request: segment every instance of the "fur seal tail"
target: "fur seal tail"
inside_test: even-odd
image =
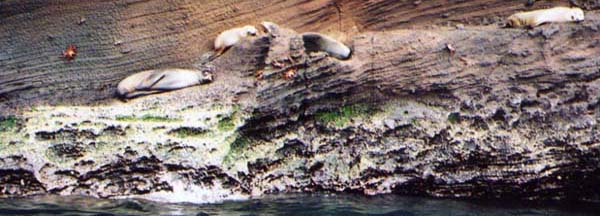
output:
[[[301,34],[303,39],[305,48],[307,52],[315,52],[322,51],[326,52],[332,56],[339,59],[345,60],[351,57],[352,51],[351,49],[342,43],[328,36],[318,33],[310,32]]]

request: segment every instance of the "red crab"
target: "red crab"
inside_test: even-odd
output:
[[[283,78],[286,80],[288,80],[294,78],[297,70],[298,69],[292,68],[282,74]]]
[[[69,44],[64,52],[63,50],[63,57],[70,61],[71,60],[73,60],[77,54],[77,49],[75,45],[71,44],[70,45]]]
[[[263,79],[263,75],[264,71],[262,70],[258,70],[255,72],[255,76],[257,80],[261,80]]]
[[[281,68],[285,67],[284,63],[277,61],[272,61],[271,65],[277,68]]]

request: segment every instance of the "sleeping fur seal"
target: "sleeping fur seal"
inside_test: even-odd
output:
[[[301,34],[303,39],[305,48],[307,52],[316,52],[321,51],[326,52],[330,55],[336,58],[344,60],[350,58],[352,51],[351,49],[342,43],[328,36],[318,33],[310,32]]]
[[[583,10],[579,8],[559,7],[553,7],[555,8],[537,10],[526,12],[520,12],[512,15],[508,18],[506,23],[508,27],[520,27],[522,26],[531,27],[531,28],[545,23],[560,22],[579,22],[584,21],[584,14]]]
[[[203,73],[202,71],[183,69],[159,69],[155,70],[149,70],[133,74],[120,81],[117,87],[117,95],[122,98],[127,99],[150,94],[179,89],[205,83],[212,81],[212,75]]]

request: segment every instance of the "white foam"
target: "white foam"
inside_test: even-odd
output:
[[[175,176],[169,176],[170,180],[169,183],[173,189],[173,191],[165,191],[153,192],[148,194],[128,196],[118,198],[138,198],[145,199],[157,202],[172,203],[193,203],[197,204],[218,203],[225,201],[231,201],[246,200],[250,198],[250,196],[227,188],[223,188],[221,182],[215,180],[213,185],[201,185],[191,184],[172,178]]]

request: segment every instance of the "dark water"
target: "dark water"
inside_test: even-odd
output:
[[[600,203],[565,204],[555,203],[538,204],[518,202],[500,201],[486,203],[441,199],[434,199],[398,196],[392,195],[369,197],[355,195],[309,194],[299,194],[297,195],[271,196],[261,199],[213,204],[166,204],[134,199],[124,200],[107,200],[78,197],[58,197],[54,196],[34,197],[23,199],[0,199],[0,215],[284,215],[288,216],[297,215],[387,215],[414,216],[418,215],[441,216],[458,215],[462,216],[479,215],[488,215],[492,216],[509,215],[600,215]]]

